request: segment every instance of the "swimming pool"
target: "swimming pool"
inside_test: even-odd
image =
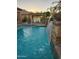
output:
[[[21,26],[17,28],[17,59],[54,59],[54,56],[52,51],[51,48],[49,40],[47,31],[47,27],[43,27],[31,26]]]

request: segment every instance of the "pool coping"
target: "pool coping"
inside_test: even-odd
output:
[[[19,26],[36,26],[47,27],[47,25],[43,24],[31,24],[23,23],[21,24],[17,24],[17,28]]]

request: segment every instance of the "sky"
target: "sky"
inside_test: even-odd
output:
[[[36,12],[40,12],[43,11],[41,12],[47,11],[47,7],[48,9],[52,4],[53,1],[58,1],[56,0],[17,0],[17,7],[24,9],[28,11]]]

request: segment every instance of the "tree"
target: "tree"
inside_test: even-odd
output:
[[[50,12],[48,11],[46,12],[45,12],[42,14],[46,17],[50,16]]]
[[[50,16],[50,12],[48,10],[46,13],[45,11],[46,17]]]
[[[52,6],[49,8],[50,10],[51,15],[54,19],[59,20],[61,20],[61,1],[54,1],[56,2],[52,2]]]

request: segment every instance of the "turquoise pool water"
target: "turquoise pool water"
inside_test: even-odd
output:
[[[23,27],[18,27],[17,32],[17,59],[54,59],[54,57],[53,53],[51,49],[50,43],[48,37],[47,28],[46,27],[42,27],[30,26],[21,26]]]

